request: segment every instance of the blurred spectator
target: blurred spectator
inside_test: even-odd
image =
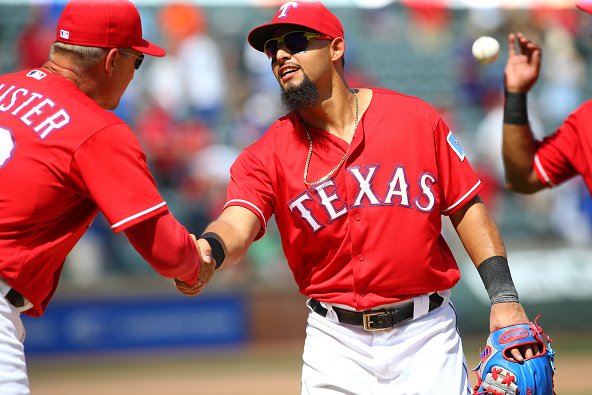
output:
[[[220,144],[213,144],[202,149],[193,156],[188,162],[187,178],[183,188],[184,196],[190,201],[187,203],[194,207],[192,218],[190,222],[200,231],[204,229],[206,225],[219,215],[226,201],[226,191],[230,177],[230,168],[240,151],[232,146]]]
[[[540,106],[545,109],[544,115],[551,124],[558,125],[567,115],[578,107],[582,100],[582,94],[581,90],[585,83],[586,71],[585,63],[581,55],[576,48],[574,39],[568,30],[563,25],[556,21],[549,21],[544,31],[544,35],[542,44],[544,51],[542,70],[542,85],[540,95]]]
[[[227,90],[226,74],[222,54],[218,45],[209,34],[206,16],[200,7],[187,3],[171,3],[162,7],[158,14],[158,20],[168,54],[165,62],[156,62],[152,63],[146,79],[146,88],[152,101],[171,115],[175,121],[195,118],[209,128],[215,128],[224,109],[224,101]]]
[[[559,236],[569,244],[574,246],[589,247],[592,241],[592,210],[592,200],[584,182],[580,179],[574,179],[557,187],[553,194],[555,197],[555,203],[550,212],[550,221],[555,234]],[[531,199],[535,196],[527,196]]]
[[[555,17],[545,13],[545,18],[540,17],[544,32],[542,44],[544,52],[539,97],[540,107],[545,109],[544,113],[545,119],[550,126],[549,130],[553,130],[573,111],[579,106],[583,99],[582,89],[585,85],[586,75],[586,66],[583,58],[575,44],[575,40],[571,32],[571,19]],[[556,234],[571,245],[582,246],[589,245],[592,240],[592,229],[587,204],[591,199],[580,179],[564,183],[554,191],[554,204],[550,213],[551,224]]]
[[[503,48],[505,43],[504,28],[507,22],[504,14],[499,9],[489,8],[487,9],[472,9],[468,11],[468,15],[465,21],[464,35],[458,40],[455,51],[457,60],[458,82],[460,97],[464,104],[481,108],[485,111],[497,104],[500,87],[499,78],[503,73],[503,66],[502,62],[485,65],[478,63],[472,55],[472,46],[475,39],[484,35],[499,38]]]
[[[259,138],[269,126],[272,122],[271,117],[276,117],[280,116],[282,109],[278,104],[277,96],[279,92],[263,91],[254,92],[248,97],[243,104],[242,111],[237,118],[235,129],[236,133],[231,136],[231,143],[236,146],[242,148],[246,147]]]
[[[452,37],[451,32],[451,24],[452,18],[451,11],[445,0],[402,0],[402,4],[407,8],[409,13],[408,34],[408,39],[419,49],[423,49],[427,51],[434,50],[442,50],[441,45],[449,43]]]
[[[18,57],[16,68],[22,69],[26,69],[38,67],[46,61],[51,44],[55,41],[55,27],[59,13],[54,12],[56,7],[44,5],[29,8],[29,17],[28,22],[21,32],[16,46]]]
[[[149,106],[141,114],[138,120],[137,129],[149,153],[156,171],[160,176],[159,180],[167,186],[176,187],[183,184],[188,161],[202,148],[217,140],[215,136],[224,108],[224,100],[226,93],[226,74],[221,52],[217,44],[209,35],[206,17],[202,9],[195,5],[187,3],[170,3],[159,9],[157,17],[168,54],[164,61],[151,63],[145,75],[145,89],[148,94]]]
[[[201,149],[212,143],[215,139],[211,131],[207,128],[197,119],[190,118],[182,119],[175,119],[173,114],[158,106],[154,106],[141,114],[136,124],[136,129],[148,153],[158,181],[164,186],[171,187],[179,187],[186,176],[186,169],[188,161]]]

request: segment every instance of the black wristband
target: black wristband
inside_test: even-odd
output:
[[[484,285],[487,291],[492,305],[497,303],[510,302],[519,302],[518,294],[513,282],[510,271],[507,259],[502,256],[494,256],[487,259],[480,264],[477,269]]]
[[[503,122],[507,124],[522,125],[526,125],[530,122],[528,121],[527,102],[527,93],[519,93],[509,92],[505,91],[505,102],[504,107]]]
[[[222,264],[225,258],[225,253],[221,243],[217,238],[213,237],[213,233],[206,233],[201,237],[209,243],[212,251],[212,257],[216,262],[214,270],[217,270]]]

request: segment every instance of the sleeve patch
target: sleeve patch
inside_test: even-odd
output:
[[[462,162],[465,158],[465,153],[463,149],[453,134],[451,130],[447,136],[447,141],[450,146]]]

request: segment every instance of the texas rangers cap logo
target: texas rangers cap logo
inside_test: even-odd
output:
[[[289,1],[291,2],[287,2],[280,7],[280,12],[278,16],[276,17],[279,19],[287,17],[287,14],[289,10],[291,7],[296,8],[298,7],[298,3],[293,1]]]

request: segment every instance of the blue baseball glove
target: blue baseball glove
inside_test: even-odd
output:
[[[488,338],[486,347],[480,352],[480,364],[474,369],[478,378],[478,384],[474,387],[473,395],[554,395],[554,376],[555,372],[554,363],[554,350],[550,347],[551,340],[537,323],[540,315],[533,322],[501,328],[491,333]],[[538,354],[522,363],[515,361],[510,354],[510,350],[517,347],[525,346],[530,344],[538,344],[539,350]]]

